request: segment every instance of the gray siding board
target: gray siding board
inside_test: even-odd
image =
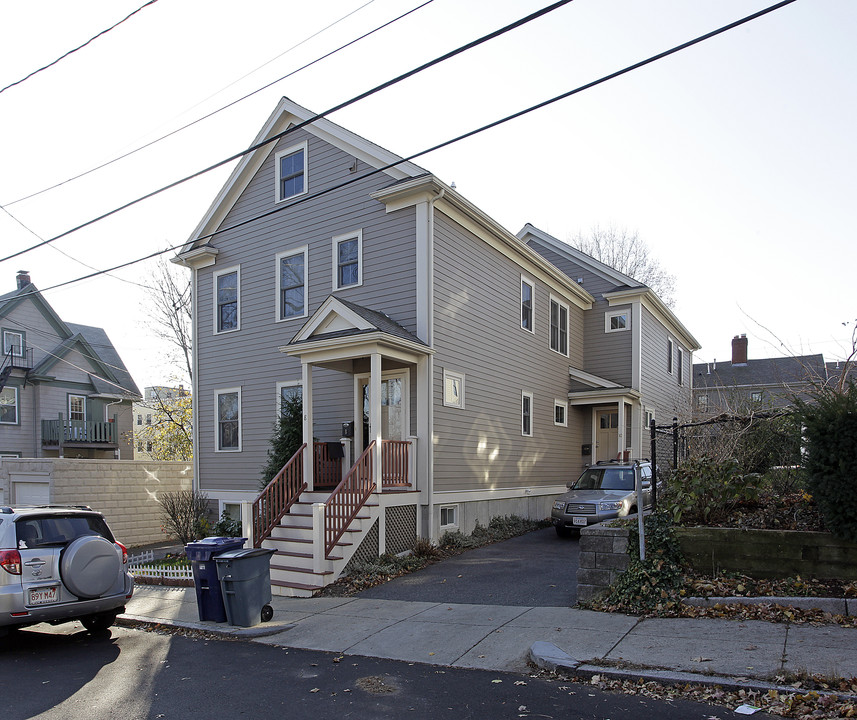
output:
[[[416,329],[415,209],[411,208],[387,214],[382,204],[370,198],[371,193],[391,183],[384,175],[370,177],[316,199],[286,206],[274,204],[274,156],[279,150],[308,139],[309,194],[355,176],[349,172],[353,157],[303,131],[279,141],[223,221],[224,229],[282,206],[283,211],[217,235],[210,241],[220,251],[215,265],[197,272],[198,355],[200,359],[196,405],[198,414],[200,487],[207,491],[230,490],[256,491],[276,418],[276,383],[301,379],[300,361],[278,351],[289,342],[330,293],[384,313],[414,333]],[[353,420],[354,382],[351,374],[313,368],[314,435],[322,441],[339,439],[342,422]],[[276,254],[308,245],[307,290],[308,317],[276,322]],[[242,387],[242,452],[215,452],[215,389]],[[216,335],[213,331],[213,274],[223,269],[240,265],[240,330]],[[362,229],[362,286],[334,291],[332,237]],[[368,168],[360,162],[358,173]]]
[[[435,439],[434,462],[434,486],[436,491],[497,489],[566,482],[572,465],[579,462],[580,429],[571,419],[567,428],[553,425],[554,399],[566,399],[569,386],[568,365],[582,363],[582,311],[570,303],[570,359],[549,350],[549,290],[541,281],[536,282],[535,335],[520,328],[520,280],[522,268],[438,212],[435,216],[435,241],[434,336],[435,340],[434,417]],[[465,409],[451,408],[443,406],[443,368],[465,374]],[[533,437],[521,436],[521,391],[533,392]]]
[[[657,424],[667,424],[675,414],[680,417],[690,410],[690,393],[692,358],[691,352],[679,342],[649,310],[642,307],[642,353],[641,390],[643,394],[643,403],[646,409],[654,412]],[[683,351],[683,383],[680,387],[678,382],[675,350],[680,347]],[[673,374],[667,372],[667,338],[672,338],[674,346]]]
[[[585,313],[584,350],[585,361],[584,370],[627,387],[631,387],[632,381],[633,336],[630,327],[627,331],[610,333],[605,332],[605,313],[617,310],[628,310],[630,319],[630,305],[610,307],[606,301],[599,301],[594,304],[593,308]]]

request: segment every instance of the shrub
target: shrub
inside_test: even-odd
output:
[[[412,552],[416,557],[425,558],[435,558],[441,555],[440,549],[428,538],[419,538],[414,545]]]
[[[756,501],[759,495],[759,476],[753,473],[741,474],[736,460],[715,461],[706,456],[687,460],[669,475],[663,505],[675,523],[693,524],[717,523],[727,518],[732,510],[740,503]]]
[[[241,521],[232,519],[224,509],[219,520],[212,528],[212,535],[220,537],[240,537],[242,533],[242,525]]]
[[[799,415],[804,425],[806,452],[804,464],[808,474],[808,489],[814,498],[831,533],[841,538],[857,542],[857,385],[852,380],[840,388],[818,388],[810,401],[795,399]]]
[[[207,536],[210,527],[206,517],[208,513],[208,496],[204,493],[195,490],[164,493],[159,502],[162,508],[162,514],[163,530],[166,534],[174,536],[184,545]]]
[[[275,425],[274,431],[270,440],[270,447],[267,453],[267,461],[261,472],[260,489],[264,488],[281,470],[303,444],[302,397],[294,395],[282,400],[281,407],[281,413]]]

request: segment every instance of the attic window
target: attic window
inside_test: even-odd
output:
[[[277,153],[275,157],[277,194],[275,201],[279,202],[303,194],[307,191],[306,177],[307,173],[307,143],[305,142]]]
[[[624,331],[629,329],[630,326],[628,310],[616,312],[610,312],[605,314],[605,332],[607,333]]]

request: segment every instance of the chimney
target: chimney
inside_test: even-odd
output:
[[[748,341],[745,333],[740,336],[735,336],[732,340],[732,365],[747,365],[748,359]]]
[[[19,290],[27,286],[31,281],[28,271],[24,270],[20,270],[17,274],[17,287]]]

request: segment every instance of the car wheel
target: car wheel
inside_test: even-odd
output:
[[[261,622],[267,622],[271,620],[273,616],[273,610],[271,606],[266,604],[261,609]]]
[[[557,535],[562,538],[567,538],[572,536],[573,531],[565,527],[560,526],[556,525],[555,528]]]
[[[109,591],[116,583],[121,571],[122,563],[116,548],[112,543],[100,536],[89,535],[79,537],[71,542],[64,550],[60,562],[60,571],[63,582],[70,591],[81,598],[90,599],[100,597]]]
[[[110,628],[114,623],[118,614],[115,610],[82,617],[80,620],[84,627],[91,633],[102,632]]]

